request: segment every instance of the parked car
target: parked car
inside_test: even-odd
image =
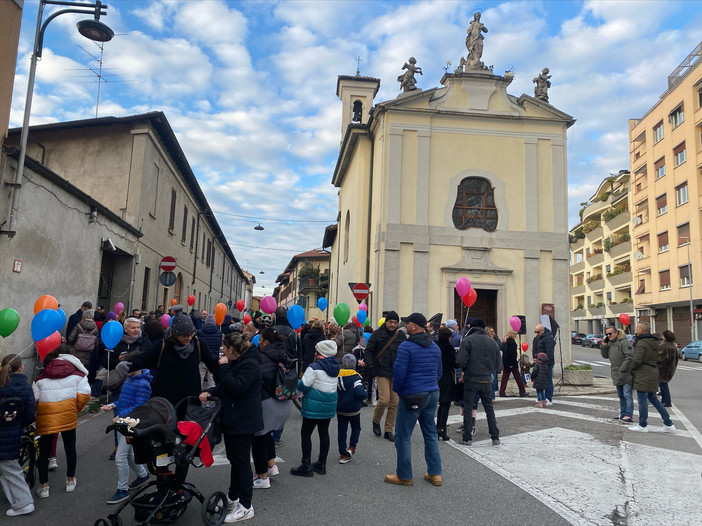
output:
[[[582,339],[581,345],[584,347],[598,347],[601,345],[603,338],[603,334],[587,334],[585,338]]]
[[[586,336],[586,334],[582,333],[572,332],[571,335],[571,343],[573,344],[582,345],[582,341]]]
[[[687,360],[689,358],[698,360],[702,363],[702,340],[698,340],[692,342],[683,348],[678,350],[680,358],[683,360]]]

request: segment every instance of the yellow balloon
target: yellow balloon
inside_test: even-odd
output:
[[[378,320],[378,327],[382,326],[385,322],[385,317],[383,317]]]

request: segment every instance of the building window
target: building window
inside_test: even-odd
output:
[[[154,163],[153,173],[154,183],[154,195],[152,209],[150,213],[154,219],[156,217],[157,206],[158,196],[158,192],[160,175],[160,171],[159,166]]]
[[[659,271],[659,276],[660,290],[662,291],[666,290],[670,290],[671,286],[670,281],[670,272],[669,270]]]
[[[170,214],[169,221],[169,226],[168,228],[170,233],[173,234],[174,232],[176,209],[177,194],[176,191],[173,187],[172,189],[171,198]]]
[[[688,202],[688,187],[687,183],[684,183],[677,187],[676,188],[676,201],[677,207]]]
[[[690,226],[688,222],[677,227],[678,246],[681,246],[690,243]]]
[[[356,100],[353,104],[352,118],[352,122],[355,123],[361,123],[362,121],[362,103],[360,100]]]
[[[702,89],[701,89],[699,90],[698,91],[698,108],[702,108]]]
[[[196,226],[195,222],[195,218],[194,216],[191,220],[191,225],[190,246],[190,250],[192,253],[194,246],[195,230]]]
[[[677,167],[686,161],[686,152],[685,141],[683,143],[677,146],[674,150],[674,166]]]
[[[211,260],[211,240],[207,239],[206,257],[206,261],[205,263],[207,268],[211,267],[210,266]]]
[[[656,181],[664,176],[665,176],[665,160],[666,159],[662,158],[657,161],[656,161],[654,165],[655,169],[655,175]]]
[[[642,294],[646,292],[645,289],[645,281],[644,279],[640,279],[639,282],[639,286],[635,292],[635,294]]]
[[[612,300],[612,292],[607,292],[606,294],[606,298],[608,302],[611,302]]]
[[[692,284],[690,272],[690,265],[679,266],[680,287],[690,287]]]
[[[605,270],[607,273],[611,272],[611,265],[607,264],[609,265],[606,265]]]
[[[664,133],[663,122],[661,121],[653,128],[654,142],[654,144],[658,142],[663,139],[664,135]]]
[[[453,210],[453,218],[454,226],[461,231],[470,228],[481,228],[489,232],[496,231],[498,216],[494,198],[494,190],[487,179],[476,177],[470,177],[462,180],[458,188],[456,203]]]
[[[674,110],[669,114],[670,121],[674,130],[678,126],[684,122],[684,113],[682,103]]]
[[[668,252],[669,248],[668,232],[667,231],[663,233],[657,235],[658,241],[658,253]]]
[[[150,275],[150,267],[145,267],[142,293],[141,310],[142,312],[148,310],[148,298]]]
[[[350,235],[350,211],[347,210],[345,221],[344,230],[344,257],[343,261],[345,264],[348,260],[349,255]]]
[[[204,233],[203,231],[202,242],[201,259],[202,260],[200,261],[204,263],[205,259],[206,241],[205,231]]]
[[[656,199],[657,216],[661,216],[667,212],[667,194],[663,194],[663,195],[657,198]]]
[[[182,227],[181,243],[185,246],[187,235],[187,231],[188,221],[187,223],[188,215],[188,207],[184,205],[184,211]]]
[[[588,307],[591,307],[592,306],[591,297],[589,296],[587,296],[586,302]]]

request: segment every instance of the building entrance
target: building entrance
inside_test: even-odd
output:
[[[483,289],[476,289],[477,299],[474,305],[469,310],[465,305],[454,288],[454,317],[458,322],[462,329],[464,325],[466,317],[469,313],[471,317],[480,319],[484,321],[486,326],[490,326],[497,327],[497,290]]]

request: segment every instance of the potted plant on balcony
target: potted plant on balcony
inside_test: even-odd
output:
[[[320,273],[319,268],[312,265],[310,261],[304,261],[300,266],[298,270],[298,276],[300,283],[300,289],[304,286],[314,287],[318,286],[318,280]]]

